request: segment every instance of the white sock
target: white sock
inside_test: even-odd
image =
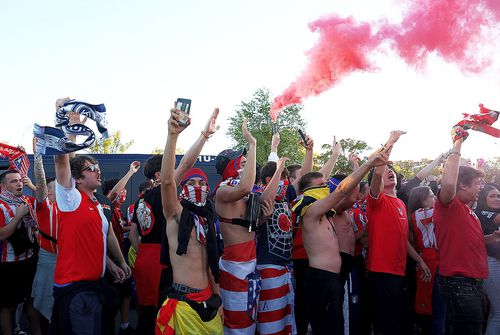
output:
[[[121,323],[121,326],[119,326],[123,329],[124,329],[128,328],[129,324],[129,322],[125,322],[127,323]]]

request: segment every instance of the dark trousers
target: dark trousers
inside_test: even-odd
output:
[[[92,335],[101,334],[102,306],[99,300],[98,293],[95,291],[84,291],[75,295],[72,300],[67,311],[71,325],[72,334],[77,335]]]
[[[400,335],[402,332],[402,314],[404,311],[404,293],[405,277],[388,273],[368,272],[368,290],[370,297],[370,309],[373,320],[373,326],[374,334],[393,335]]]
[[[446,304],[441,293],[439,289],[439,270],[437,270],[435,276],[433,285],[432,298],[432,317],[431,334],[436,335],[445,335],[446,319]]]
[[[484,312],[484,297],[482,280],[457,276],[445,277],[447,276],[439,276],[439,289],[447,307],[446,335],[478,335],[482,334],[482,328]]]
[[[306,300],[306,306],[312,329],[314,335],[324,334],[327,335],[335,335],[343,333],[342,302],[343,287],[341,278],[339,274],[327,271],[309,267],[306,274],[305,290]]]
[[[309,321],[307,314],[305,299],[305,279],[307,270],[309,266],[308,259],[300,259],[296,260],[293,260],[293,269],[295,281],[294,311],[297,331],[297,335],[305,335],[307,332]]]

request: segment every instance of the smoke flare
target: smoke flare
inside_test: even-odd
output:
[[[275,98],[270,111],[271,118],[275,121],[280,111],[291,104],[301,103],[304,98],[320,94],[335,85],[344,77],[354,71],[371,71],[377,68],[369,59],[371,53],[381,47],[381,42],[387,42],[407,64],[419,69],[424,68],[429,54],[434,53],[446,61],[455,63],[464,72],[480,73],[491,64],[491,59],[483,59],[476,51],[484,38],[484,32],[491,26],[497,25],[496,20],[500,19],[500,0],[413,0],[400,24],[383,23],[378,25],[378,31],[374,33],[375,24],[366,22],[359,23],[352,17],[344,18],[334,15],[319,19],[310,24],[311,31],[320,33],[318,41],[312,49],[307,52],[308,64],[296,81],[289,85],[282,94]]]

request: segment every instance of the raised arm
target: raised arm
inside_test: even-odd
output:
[[[185,154],[181,160],[177,168],[174,173],[174,178],[177,186],[181,182],[182,178],[187,171],[194,166],[195,163],[198,158],[201,151],[206,142],[220,127],[219,125],[216,125],[217,119],[219,113],[219,109],[215,108],[212,114],[208,120],[204,128],[200,133],[197,139],[194,143]]]
[[[333,193],[331,193],[326,197],[313,203],[307,211],[305,215],[310,218],[317,219],[339,204],[359,183],[372,167],[383,166],[387,164],[390,150],[390,147],[383,147],[374,152],[366,162],[348,176],[341,182]]]
[[[45,174],[43,164],[42,156],[37,156],[35,153],[34,158],[34,172],[35,182],[37,186],[35,194],[36,194],[36,199],[37,203],[43,203],[47,197],[48,193]]]
[[[171,115],[168,121],[168,134],[161,165],[161,189],[163,213],[166,219],[178,216],[182,211],[182,207],[177,198],[177,183],[174,176],[175,164],[175,152],[178,135],[187,127],[183,127],[178,124],[179,115],[179,111],[175,109],[171,109]]]
[[[375,168],[373,176],[371,181],[370,188],[370,195],[374,198],[378,198],[384,187],[383,181],[382,177],[387,167],[386,165],[382,165]],[[392,150],[394,144],[399,140],[400,136],[407,132],[397,130],[399,131],[391,131],[390,136],[384,147],[388,149],[389,157]]]
[[[114,201],[120,192],[123,190],[130,179],[140,168],[140,162],[136,161],[133,161],[130,165],[129,170],[118,182],[111,190],[107,196],[110,201]]]
[[[421,181],[423,180],[432,173],[432,172],[438,165],[444,161],[445,154],[441,154],[437,157],[430,163],[422,169],[416,174],[416,177]]]
[[[454,142],[451,150],[448,156],[444,166],[443,171],[441,178],[441,189],[438,195],[440,202],[444,204],[448,204],[452,201],[456,194],[456,185],[458,177],[461,153],[461,147],[463,142],[467,136],[467,132],[461,127],[457,126],[452,129],[452,135]]]
[[[71,173],[69,159],[69,155],[67,154],[60,155],[54,156],[56,180],[58,184],[68,189],[72,187],[71,178]]]
[[[256,139],[251,134],[248,129],[248,120],[245,119],[242,126],[243,137],[248,142],[248,147],[245,166],[243,170],[239,184],[234,187],[220,187],[217,191],[217,200],[225,202],[233,202],[241,199],[245,196],[251,193],[255,181],[256,167]]]
[[[357,170],[359,167],[359,163],[360,159],[358,155],[355,153],[350,153],[348,158],[351,163],[353,171]]]
[[[278,147],[280,143],[280,137],[279,133],[275,133],[274,135],[273,133],[271,144],[271,149],[270,153],[268,157],[268,162],[276,162],[279,160],[278,151]]]
[[[302,163],[301,175],[304,175],[312,171],[313,165],[313,151],[314,141],[307,134],[306,137],[306,143],[305,143],[301,141],[301,143],[304,147],[306,150],[306,152],[303,164]]]
[[[342,147],[340,142],[337,142],[335,137],[334,135],[334,139],[332,147],[332,152],[330,157],[328,160],[322,167],[319,171],[321,173],[327,178],[330,176],[337,161],[342,151]]]
[[[278,190],[279,182],[281,178],[281,176],[285,168],[285,164],[289,159],[285,157],[281,157],[283,158],[280,158],[277,164],[275,174],[274,172],[273,176],[267,185],[266,189],[263,192],[260,201],[262,202],[266,202],[275,198]]]

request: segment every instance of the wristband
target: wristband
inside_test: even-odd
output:
[[[211,136],[211,134],[209,135],[204,131],[202,129],[201,133],[206,140],[208,140]]]

